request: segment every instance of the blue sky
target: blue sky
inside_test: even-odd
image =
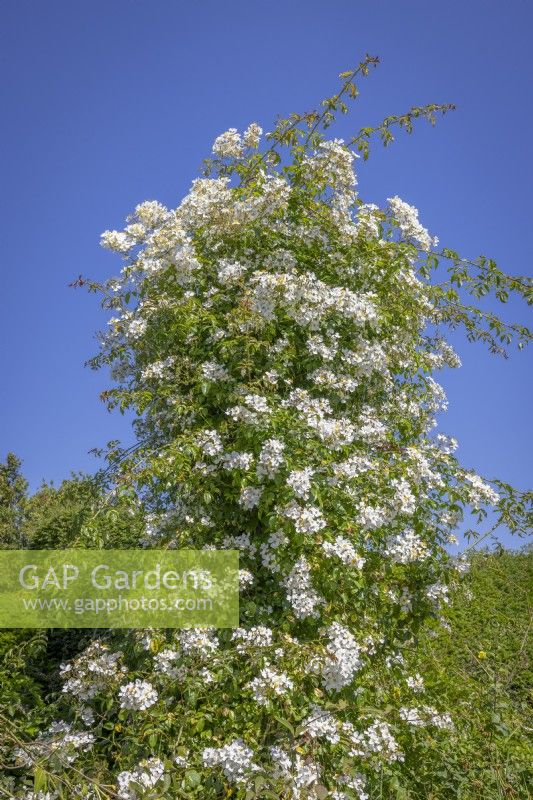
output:
[[[89,2],[5,0],[0,5],[2,128],[0,222],[2,277],[1,322],[3,389],[0,398],[0,458],[10,449],[20,456],[33,489],[45,478],[59,481],[73,470],[93,470],[97,464],[88,451],[114,437],[129,439],[129,423],[117,414],[109,415],[97,397],[108,381],[82,365],[96,350],[95,332],[106,323],[95,297],[67,286],[79,273],[101,279],[119,271],[119,260],[99,248],[99,233],[107,227],[117,227],[139,201],[153,198],[174,206],[186,192],[215,136],[230,126],[242,127],[255,120],[268,130],[277,114],[310,109],[337,87],[337,74],[360,60],[366,51],[380,56],[383,64],[363,83],[361,97],[337,134],[345,136],[392,113],[401,113],[414,104],[454,101],[458,108],[433,129],[421,122],[412,137],[402,136],[387,150],[376,149],[369,163],[358,165],[361,196],[379,204],[394,193],[419,207],[422,221],[445,244],[473,257],[482,252],[495,258],[507,271],[531,275],[531,153],[533,53],[530,46],[533,6],[526,0],[413,1],[299,0],[202,0],[93,0]],[[438,376],[448,391],[450,408],[440,427],[459,439],[462,462],[488,477],[499,476],[524,489],[531,485],[531,400],[533,388],[531,353],[515,351],[507,362],[453,336],[465,366]],[[514,302],[501,312],[527,323],[528,311]]]

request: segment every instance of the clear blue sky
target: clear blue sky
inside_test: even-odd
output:
[[[107,227],[118,227],[137,202],[150,198],[175,205],[187,190],[215,136],[230,126],[241,127],[256,119],[267,130],[276,114],[309,109],[336,88],[338,72],[358,62],[366,51],[381,56],[382,65],[362,86],[362,97],[340,132],[344,135],[418,103],[455,102],[458,109],[432,129],[421,123],[412,137],[401,135],[396,144],[360,166],[360,191],[366,200],[380,203],[394,193],[420,208],[422,222],[446,244],[474,257],[482,252],[495,257],[508,271],[531,274],[532,159],[531,155],[533,52],[531,45],[533,6],[528,0],[432,0],[371,0],[225,0],[89,0],[1,0],[1,144],[2,376],[0,458],[13,449],[24,461],[25,473],[35,488],[43,478],[59,481],[73,470],[93,470],[97,463],[87,452],[113,438],[129,438],[129,424],[117,414],[109,415],[97,398],[107,379],[82,365],[96,350],[94,332],[105,324],[95,297],[66,287],[79,273],[100,279],[119,271],[119,260],[99,249],[99,233]],[[462,462],[489,477],[498,475],[524,489],[532,484],[532,354],[515,352],[508,362],[488,355],[482,346],[458,342],[464,368],[442,375],[451,406],[440,427],[459,439]],[[528,312],[515,303],[503,312],[527,322]]]

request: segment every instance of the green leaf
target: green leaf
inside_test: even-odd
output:
[[[194,788],[201,784],[202,777],[197,771],[193,770],[187,770],[185,773],[185,779],[186,785],[190,788]]]
[[[40,767],[35,765],[34,770],[34,786],[35,792],[45,791],[48,785],[48,778],[47,773]]]

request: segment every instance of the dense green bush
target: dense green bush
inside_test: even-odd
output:
[[[0,538],[2,548],[57,549],[88,547],[132,547],[139,539],[140,523],[120,503],[110,499],[102,503],[102,478],[78,474],[56,486],[44,483],[33,495],[28,495],[27,484],[21,472],[21,461],[11,452],[0,467]],[[59,664],[73,657],[90,642],[93,632],[80,630],[0,630],[0,712],[17,725],[18,733],[32,738],[43,724],[54,719],[57,711],[53,701],[60,690]],[[0,735],[0,742],[6,747],[6,742]]]
[[[452,710],[456,730],[454,736],[445,743],[427,743],[427,749],[412,769],[413,797],[434,798],[528,798],[533,782],[533,554],[531,548],[517,552],[498,548],[494,551],[474,553],[471,560],[471,568],[453,601],[448,617],[450,628],[435,638],[424,637],[421,643],[419,669],[427,678],[428,689]]]

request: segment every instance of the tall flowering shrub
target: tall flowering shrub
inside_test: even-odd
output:
[[[462,301],[459,285],[473,294],[531,292],[525,279],[507,277],[485,258],[471,263],[438,246],[413,207],[395,195],[382,207],[360,200],[355,150],[366,157],[373,130],[366,127],[350,144],[323,134],[348,95],[356,96],[355,75],[367,72],[374,60],[369,59],[343,77],[342,89],[317,112],[281,120],[270,135],[253,123],[242,133],[231,129],[217,138],[205,172],[175,210],[152,200],[138,205],[123,231],[105,231],[101,243],[124,258],[121,274],[98,288],[114,313],[93,366],[110,365],[116,385],[105,395],[110,405],[135,411],[136,446],[109,452],[115,489],[146,522],[139,547],[238,548],[241,568],[241,626],[236,630],[133,631],[103,635],[62,668],[64,719],[16,752],[19,761],[47,775],[39,796],[140,798],[365,798],[402,796],[428,730],[436,741],[455,736],[453,711],[427,694],[424,677],[411,668],[420,629],[443,624],[450,589],[464,566],[446,553],[466,509],[482,516],[490,507],[515,531],[524,527],[524,500],[502,483],[490,483],[458,463],[455,441],[437,429],[436,416],[447,403],[433,372],[461,364],[445,337],[446,326],[464,325],[470,338],[481,338],[497,351],[513,332],[524,342],[530,334]],[[388,120],[376,131],[387,144],[394,123],[409,129],[413,119],[448,108],[433,106]],[[432,269],[450,264],[450,278],[431,280]]]

